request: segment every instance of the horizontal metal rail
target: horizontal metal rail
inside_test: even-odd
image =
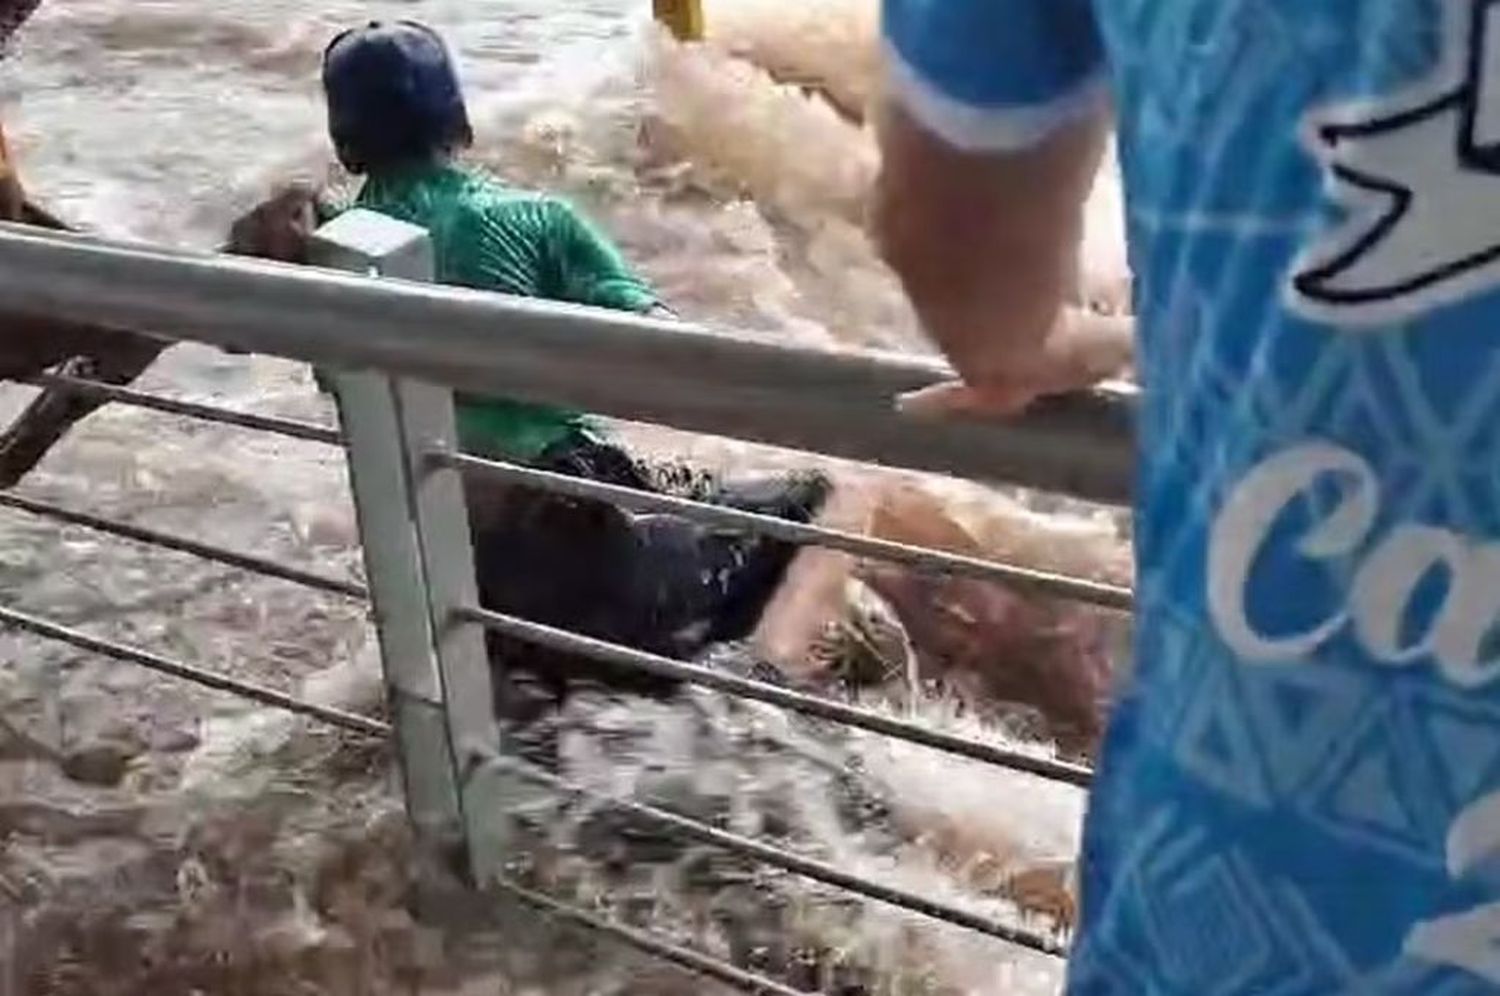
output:
[[[694,325],[457,288],[42,234],[22,226],[0,225],[0,310],[57,317],[278,355],[340,369],[377,369],[462,390],[556,405],[870,462],[1014,483],[1103,501],[1124,502],[1133,484],[1134,391],[1120,386],[1042,404],[1022,419],[938,421],[906,417],[892,403],[897,396],[952,376],[951,370],[936,361],[880,354],[813,349],[717,333]]]
[[[747,531],[796,544],[814,545],[919,568],[995,582],[1040,595],[1062,598],[1129,612],[1133,605],[1133,593],[1126,587],[938,551],[663,494],[646,492],[563,474],[448,452],[431,452],[427,458],[437,465],[514,484],[534,486],[573,497],[602,501],[637,511],[675,514],[707,524]]]
[[[1052,939],[984,917],[949,904],[934,901],[904,889],[888,886],[841,870],[836,867],[745,836],[726,831],[657,807],[606,795],[569,782],[531,764],[514,758],[504,758],[496,762],[526,779],[559,792],[651,820],[685,836],[834,887],[983,934],[1048,955],[1063,955],[1065,946]]]
[[[526,887],[506,878],[499,878],[490,883],[497,889],[543,912],[586,928],[746,993],[762,996],[819,996],[736,967],[725,961],[664,940],[645,931],[629,927]]]
[[[600,662],[711,688],[732,695],[766,703],[974,760],[1081,787],[1091,784],[1093,772],[1084,766],[967,739],[861,708],[625,647],[484,609],[468,608],[455,613],[460,619],[548,649],[586,656]]]
[[[285,565],[256,556],[240,553],[198,541],[66,508],[10,492],[0,492],[0,506],[6,507],[138,542],[184,553],[214,562],[357,600],[368,600],[368,592],[363,585]]]
[[[6,607],[0,607],[0,626],[8,626],[85,650],[260,703],[310,717],[347,730],[379,738],[389,737],[392,731],[389,724],[350,712],[306,701],[272,688],[209,671],[147,651],[91,635],[66,626]]]
[[[43,374],[27,379],[26,383],[40,387],[96,396],[114,403],[262,431],[287,437],[336,446],[343,446],[342,434],[336,429],[303,421],[243,412],[225,408],[161,396],[124,387],[105,384],[88,379],[56,374]]]

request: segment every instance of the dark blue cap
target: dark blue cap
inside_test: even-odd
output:
[[[341,162],[356,173],[428,161],[435,155],[468,145],[473,139],[461,87],[447,48],[435,31],[423,25],[404,21],[391,23],[372,22],[368,26],[344,32],[331,42],[324,55],[323,82],[328,104],[329,130]]]

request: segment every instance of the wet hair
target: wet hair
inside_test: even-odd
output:
[[[433,29],[408,20],[388,23],[376,22],[340,33],[328,46],[323,57],[322,80],[327,102],[329,133],[340,162],[354,174],[369,173],[425,164],[472,145],[473,134],[458,77],[446,45]]]

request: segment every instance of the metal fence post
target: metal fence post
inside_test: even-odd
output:
[[[369,372],[339,371],[333,377],[348,448],[350,473],[410,816],[424,846],[445,852],[474,840],[465,821],[462,789],[465,768],[495,753],[498,743],[483,636],[479,628],[453,622],[454,608],[477,603],[466,507],[458,475],[425,465],[422,454],[429,449],[454,447],[453,400],[448,389]],[[429,282],[434,274],[430,242],[425,230],[369,212],[350,211],[317,232],[312,253],[319,264],[362,273]]]

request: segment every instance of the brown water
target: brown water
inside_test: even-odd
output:
[[[869,134],[799,88],[779,85],[744,57],[785,77],[816,80],[846,106],[858,106],[873,85],[872,4],[853,0],[800,4],[721,0],[708,5],[715,46],[687,52],[656,37],[639,2],[522,0],[320,1],[52,0],[26,29],[2,73],[4,110],[34,192],[71,220],[114,235],[206,247],[278,176],[329,174],[315,80],[320,50],[334,30],[374,16],[417,16],[446,32],[461,58],[481,139],[475,157],[513,181],[567,192],[604,221],[671,300],[690,316],[798,341],[924,351],[909,310],[859,227],[876,156]],[[400,912],[403,842],[387,756],[344,736],[41,641],[0,633],[0,637],[0,993],[406,993],[421,975],[428,990],[557,993],[687,993],[703,988],[606,948],[557,941],[520,917],[480,971]],[[753,831],[775,798],[798,846],[894,881],[1012,918],[1016,910],[947,859],[954,848],[1028,868],[1066,860],[1076,847],[1079,794],[862,736],[836,742],[765,710],[739,710],[700,695],[706,726],[679,706],[580,704],[563,739],[571,777],[637,795],[646,772],[681,771],[695,799],[728,793]],[[313,679],[329,700],[373,702],[370,635],[360,611],[340,599],[0,512],[0,601],[200,664],[287,687]],[[95,416],[27,482],[27,492],[346,577],[360,569],[341,459],[328,449],[114,408]],[[873,992],[1052,992],[1056,964],[874,905],[837,906],[790,882],[767,887],[797,908],[798,945],[857,967]],[[307,418],[331,418],[304,371],[290,364],[180,347],[146,381],[170,393]],[[1012,513],[1014,552],[1084,561],[1115,555],[1109,527]],[[858,834],[807,753],[859,760],[898,832]],[[1115,188],[1105,183],[1091,213],[1090,270],[1109,279],[1122,271]],[[129,762],[117,785],[83,784],[60,773],[53,753],[99,748]],[[644,918],[713,948],[716,936],[688,929],[701,897],[651,909]],[[587,895],[606,884],[637,889],[681,870],[673,859],[621,884],[570,871],[557,880]],[[693,456],[709,463],[785,461],[758,448],[695,440]],[[992,739],[1010,736],[931,701],[911,707],[932,721]],[[759,755],[742,748],[769,728],[782,747]],[[604,748],[624,732],[635,738],[625,757]],[[678,445],[671,434],[636,432],[650,446]],[[549,840],[562,854],[584,849],[571,837]],[[541,957],[563,949],[589,952],[590,959]]]

